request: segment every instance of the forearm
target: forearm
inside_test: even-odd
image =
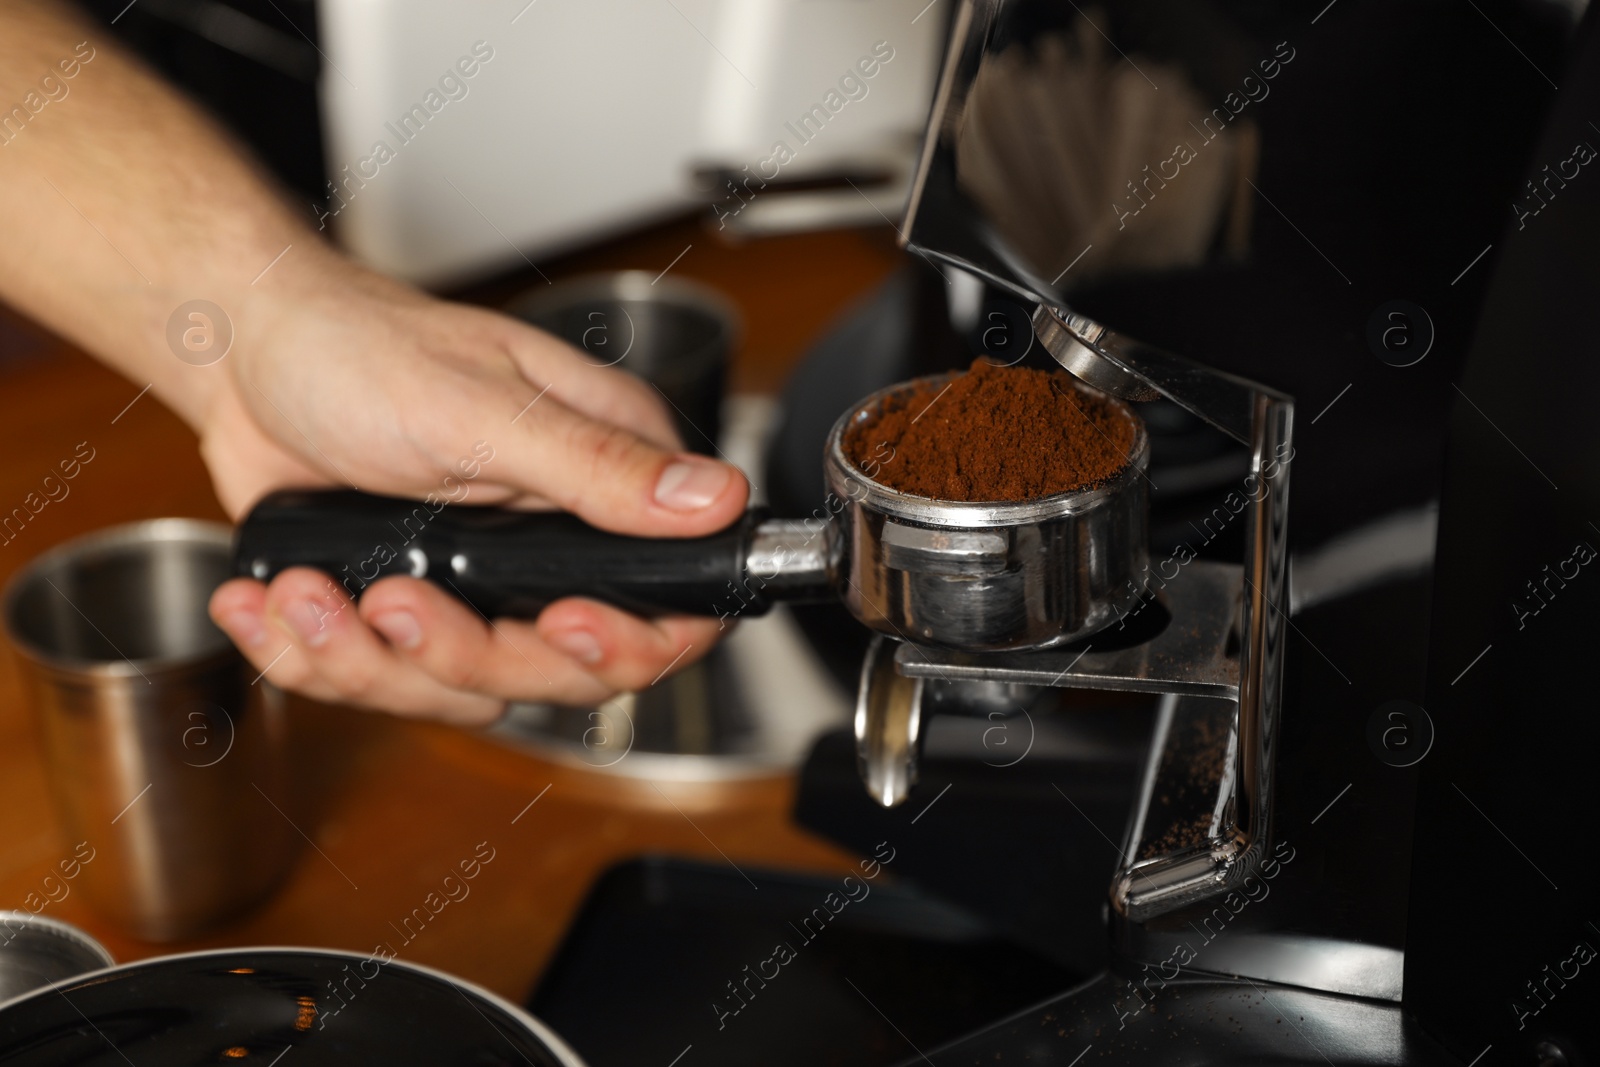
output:
[[[202,112],[124,53],[103,31],[61,3],[0,0],[0,211],[5,218],[0,246],[0,297],[138,381],[152,383],[155,393],[197,427],[225,369],[180,361],[168,345],[168,320],[184,302],[203,298],[221,306],[232,322],[237,343],[247,343],[248,324],[273,300],[293,299],[287,288],[304,282],[330,254],[313,229],[286,205],[244,153]],[[262,272],[290,245],[291,268]]]

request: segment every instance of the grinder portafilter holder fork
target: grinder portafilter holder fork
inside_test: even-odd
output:
[[[915,745],[886,741],[873,723],[903,723],[910,738],[919,733],[927,682],[980,682],[1166,694],[1137,809],[1112,886],[1112,903],[1121,913],[1139,922],[1239,886],[1271,849],[1276,737],[1281,709],[1287,579],[1286,532],[1294,402],[1281,393],[1139,343],[1078,315],[1040,304],[1032,318],[1039,340],[1064,368],[1097,388],[1132,400],[1163,395],[1251,448],[1250,471],[1244,482],[1245,555],[1242,565],[1193,560],[1158,594],[1171,620],[1144,644],[1098,652],[1090,642],[1034,651],[971,654],[907,643],[893,650],[893,673],[882,663],[890,648],[875,648],[863,670],[856,728],[863,758],[907,760],[905,767],[877,771],[895,781],[914,776]],[[1192,840],[1165,845],[1146,835],[1145,822],[1155,797],[1192,794],[1186,777],[1195,760],[1192,735],[1171,726],[1184,698],[1224,699],[1233,706],[1225,760],[1214,793],[1195,805],[1189,824],[1207,828]],[[1148,571],[1136,580],[1145,589]]]

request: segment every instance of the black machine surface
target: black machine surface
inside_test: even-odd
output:
[[[859,871],[848,879],[783,874],[653,857],[621,864],[599,881],[528,1006],[597,1067],[669,1061],[689,1048],[695,1062],[710,1065],[893,1062],[911,1042],[930,1047],[1037,1001],[1078,978],[1077,973],[1005,939],[969,913],[884,877],[895,868],[899,850],[887,842],[868,849],[871,876]]]

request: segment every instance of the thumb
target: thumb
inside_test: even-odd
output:
[[[742,512],[748,499],[748,484],[743,474],[730,464],[709,457],[661,448],[627,429],[584,415],[551,396],[544,397],[515,422],[516,435],[503,455],[497,457],[496,480],[514,494],[535,494],[598,527],[616,533],[653,537],[689,537],[705,535],[729,526]]]

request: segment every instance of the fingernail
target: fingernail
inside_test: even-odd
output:
[[[598,640],[586,630],[576,629],[555,632],[544,636],[546,641],[560,651],[586,665],[593,665],[601,660],[603,653]]]
[[[410,650],[419,646],[422,640],[422,631],[416,619],[408,610],[393,610],[375,616],[370,622],[391,644],[401,649]]]
[[[299,640],[308,647],[320,647],[332,636],[326,621],[333,613],[327,612],[317,600],[305,599],[290,603],[283,613],[283,617]]]
[[[671,510],[685,512],[703,509],[717,499],[724,490],[732,477],[732,471],[727,465],[708,458],[686,455],[676,459],[664,469],[658,479],[654,493],[656,503]]]
[[[266,636],[265,626],[260,613],[244,609],[226,613],[220,620],[221,628],[240,645],[253,648],[262,644]]]

